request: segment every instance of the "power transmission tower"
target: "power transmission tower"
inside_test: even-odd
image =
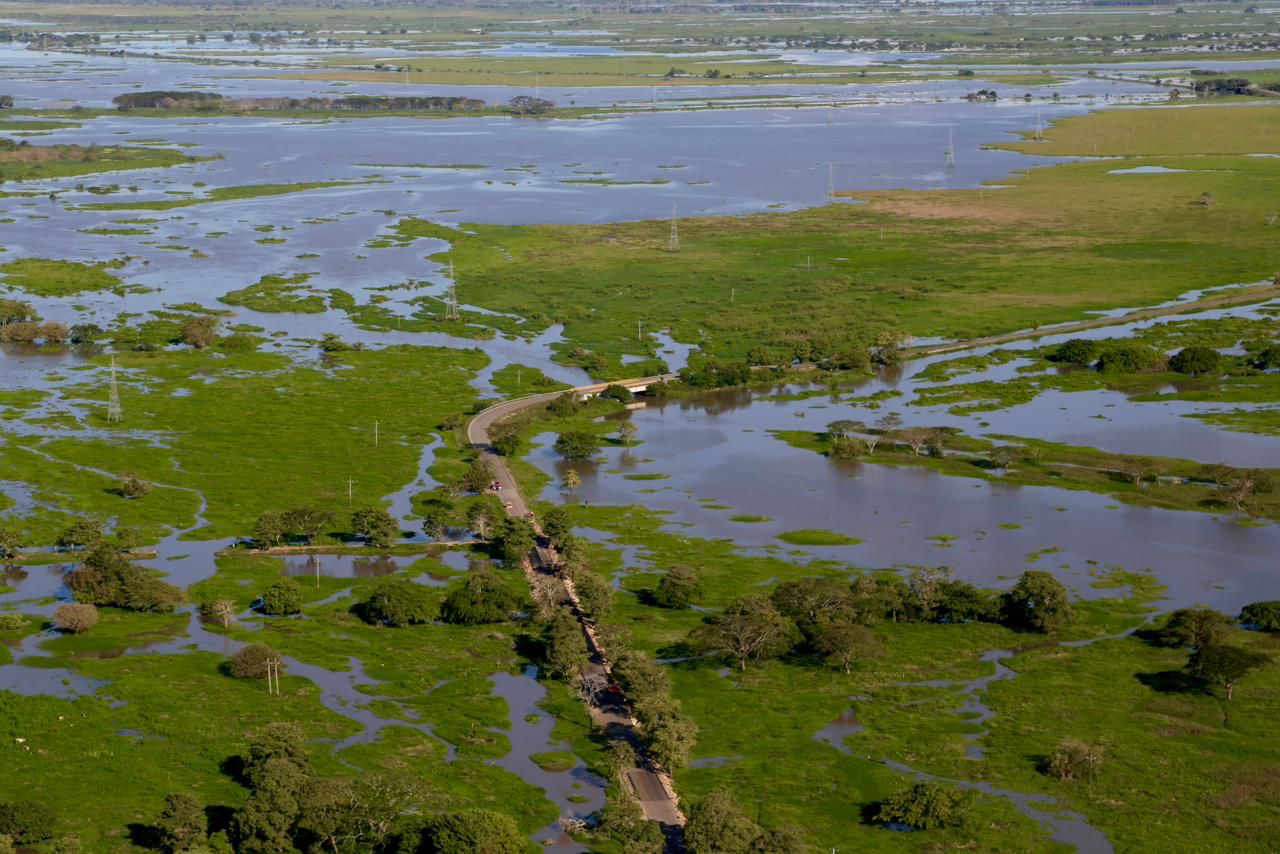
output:
[[[1034,136],[1035,141],[1040,142],[1044,141],[1043,132],[1043,126],[1041,114],[1038,110],[1037,115],[1036,129]]]
[[[827,190],[826,195],[831,198],[834,194],[834,163],[828,163]]]
[[[114,357],[112,355],[111,364],[111,369],[107,415],[108,422],[122,422],[123,417],[118,388],[116,372],[116,365]]]
[[[944,152],[945,162],[946,168],[954,168],[956,164],[954,141],[954,130],[950,130],[948,144]]]
[[[456,279],[453,262],[451,260],[450,265],[450,276],[451,282],[446,295],[446,310],[444,319],[447,321],[460,321],[460,313],[457,298],[457,288]]]
[[[678,231],[676,204],[673,201],[672,210],[670,233],[668,245],[668,251],[674,253],[680,252],[680,243]]]

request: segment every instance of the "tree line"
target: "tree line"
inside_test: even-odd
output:
[[[300,98],[277,97],[245,98],[227,98],[217,92],[153,91],[125,93],[111,99],[117,110],[148,109],[239,112],[261,110],[296,110],[364,112],[377,111],[473,111],[483,109],[487,103],[479,99],[457,96],[372,96],[356,95],[333,98],[316,97]]]

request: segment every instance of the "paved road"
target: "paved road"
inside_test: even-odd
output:
[[[529,408],[544,405],[565,392],[557,391],[503,402],[488,408],[474,417],[467,427],[467,439],[492,466],[496,477],[503,487],[500,496],[508,504],[507,514],[522,519],[529,511],[528,503],[519,490],[503,457],[495,453],[490,444],[490,430],[499,422]],[[686,823],[673,792],[658,773],[646,767],[634,767],[623,770],[623,778],[638,800],[647,819],[662,824],[669,850],[677,851],[683,849],[681,828]],[[626,740],[638,746],[640,741],[635,722],[627,709],[603,708],[592,704],[588,710],[596,724],[612,739]],[[530,555],[534,573],[556,571],[555,567],[544,564],[539,550]],[[631,386],[647,385],[672,378],[674,374],[627,381],[623,384]],[[574,389],[578,393],[587,394],[600,392],[608,385],[603,383]],[[607,660],[591,666],[603,669],[607,667]],[[594,639],[593,633],[584,625],[584,631]],[[576,602],[569,602],[568,607],[576,607]]]

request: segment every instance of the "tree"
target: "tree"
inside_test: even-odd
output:
[[[1170,646],[1200,648],[1221,643],[1231,631],[1234,623],[1229,617],[1215,610],[1204,608],[1182,608],[1171,613],[1159,634],[1161,641]]]
[[[364,538],[368,545],[377,548],[388,548],[400,534],[400,528],[393,516],[386,509],[368,506],[356,509],[352,515],[352,527],[354,532]]]
[[[570,469],[564,473],[562,481],[563,490],[571,495],[580,487],[582,482],[581,477],[576,470]]]
[[[608,581],[588,568],[583,568],[570,573],[579,605],[587,618],[597,622],[610,614],[614,604],[614,592]]]
[[[604,806],[596,815],[594,832],[618,843],[627,854],[658,854],[663,851],[663,837],[657,823],[648,821],[638,801],[624,790],[619,790],[618,796],[607,798]],[[623,740],[609,742],[608,747],[611,752],[616,745],[629,745]],[[626,767],[634,766],[634,750],[632,760]]]
[[[119,489],[120,495],[128,499],[141,498],[148,494],[152,491],[152,485],[132,474],[126,474],[122,476]]]
[[[1271,662],[1269,655],[1240,647],[1221,644],[1204,646],[1193,652],[1187,664],[1186,668],[1191,675],[1207,683],[1218,685],[1226,691],[1226,697],[1228,701],[1232,700],[1236,684],[1251,672]]]
[[[796,633],[794,623],[777,610],[766,595],[756,594],[739,598],[730,604],[723,614],[710,618],[694,631],[692,638],[696,647],[710,653],[725,653],[734,659],[741,670],[745,670],[749,661],[779,657],[791,648]]]
[[[910,447],[915,455],[920,455],[925,447],[933,438],[934,432],[931,428],[919,427],[913,427],[902,431],[901,436],[902,440]]]
[[[232,675],[237,678],[248,679],[266,679],[268,675],[268,662],[279,661],[283,671],[284,664],[279,653],[264,644],[253,643],[247,645],[237,652],[230,660],[229,669]]]
[[[875,819],[882,823],[903,825],[919,830],[960,826],[964,824],[973,799],[973,793],[935,782],[922,781],[894,794],[880,804]]]
[[[34,844],[52,837],[56,823],[56,816],[49,807],[42,803],[30,801],[0,803],[0,834],[9,837],[18,844]]]
[[[467,526],[481,540],[487,539],[494,524],[495,514],[492,508],[485,501],[474,503],[467,510]]]
[[[299,800],[299,810],[296,822],[296,830],[303,840],[311,842],[304,850],[337,852],[349,850],[349,845],[358,838],[359,832],[357,812],[358,806],[353,784],[349,781],[327,778],[313,778],[306,785]]]
[[[1052,357],[1053,361],[1084,366],[1090,365],[1096,360],[1098,353],[1098,346],[1095,341],[1079,338],[1074,338],[1062,343],[1056,349]]]
[[[1060,581],[1049,572],[1040,570],[1029,570],[1024,572],[1012,588],[1003,595],[1001,602],[1002,613],[1006,623],[1012,627],[1048,633],[1052,633],[1070,623],[1073,615],[1067,591]]]
[[[84,552],[79,568],[66,575],[66,582],[77,602],[121,608],[126,610],[168,612],[186,599],[183,591],[160,580],[149,570],[128,561],[113,547],[105,543],[99,543]]]
[[[1041,770],[1047,775],[1063,781],[1074,780],[1093,781],[1102,763],[1104,750],[1101,746],[1087,743],[1078,739],[1064,739],[1057,744],[1045,759]]]
[[[700,580],[695,570],[687,566],[677,565],[670,568],[659,580],[653,595],[653,602],[661,607],[672,609],[684,609],[695,603],[702,596],[702,588]]]
[[[300,613],[302,605],[302,594],[300,586],[292,578],[280,578],[268,585],[263,591],[260,597],[260,609],[264,614],[276,616],[286,616]]]
[[[622,421],[619,427],[619,434],[625,446],[630,448],[640,429],[630,420]]]
[[[291,509],[285,513],[282,520],[286,530],[299,533],[305,538],[307,544],[311,544],[319,534],[333,519],[334,513],[330,510],[311,505],[304,505]]]
[[[205,349],[215,341],[217,336],[218,318],[210,315],[199,315],[186,318],[181,323],[179,336],[180,342],[196,349]]]
[[[554,450],[563,457],[570,460],[590,460],[596,455],[600,447],[600,440],[597,434],[584,431],[568,431],[559,435],[553,446]]]
[[[761,828],[743,812],[726,788],[720,786],[710,791],[705,797],[690,808],[685,829],[685,843],[690,854],[747,854],[754,840],[761,835]]]
[[[481,809],[471,809],[429,818],[423,831],[419,851],[428,854],[513,854],[527,849],[527,842],[510,816]]]
[[[138,528],[127,526],[121,526],[116,529],[114,537],[114,543],[116,548],[125,553],[131,552],[141,545],[144,540],[144,536]]]
[[[542,531],[551,542],[558,545],[572,532],[572,519],[567,509],[556,505],[542,514],[541,523]]]
[[[1216,350],[1201,346],[1191,346],[1181,350],[1170,359],[1169,365],[1170,369],[1179,373],[1192,375],[1216,373],[1219,369],[1221,361],[1221,356]]]
[[[822,619],[834,620],[841,619],[852,620],[851,595],[848,586],[835,579],[817,578],[805,578],[799,580],[783,582],[775,587],[770,597],[774,605],[781,613],[795,621],[803,631],[813,627]]]
[[[271,548],[277,546],[284,540],[288,533],[286,521],[284,514],[273,511],[266,511],[259,517],[253,528],[252,537],[257,548]]]
[[[497,554],[506,566],[515,567],[522,565],[535,545],[536,540],[534,531],[530,523],[523,519],[508,517],[503,520],[493,542]]]
[[[554,102],[546,99],[522,95],[511,98],[510,107],[516,115],[539,115],[547,112],[555,107]]]
[[[225,629],[229,629],[234,622],[237,611],[237,607],[234,601],[226,599],[221,599],[201,604],[200,611],[202,618],[207,621],[216,623]]]
[[[1239,617],[1241,623],[1263,631],[1272,632],[1280,632],[1280,601],[1259,601],[1248,605],[1243,608]]]
[[[24,545],[23,538],[16,528],[8,524],[0,524],[0,560],[11,560],[19,556],[20,552]]]
[[[598,395],[602,398],[615,400],[625,404],[634,401],[634,394],[626,387],[616,383],[607,385],[605,389]]]
[[[1020,455],[1017,449],[1012,446],[999,446],[991,450],[989,457],[993,466],[1003,472],[1009,470],[1020,459]]]
[[[480,494],[491,488],[495,478],[494,468],[488,460],[480,456],[471,462],[461,481],[463,492]]]
[[[927,622],[931,622],[937,619],[944,584],[952,579],[952,571],[947,567],[917,567],[911,570],[907,580],[908,604],[915,618]]]
[[[1136,373],[1150,370],[1158,366],[1163,360],[1163,355],[1158,351],[1145,345],[1135,344],[1121,344],[1102,353],[1098,360],[1098,370],[1104,373]]]
[[[405,579],[382,579],[371,586],[369,596],[357,609],[359,616],[367,622],[397,627],[427,623],[436,618],[438,610],[434,595],[424,586]]]
[[[814,643],[816,649],[829,661],[843,668],[846,674],[851,673],[854,665],[859,659],[877,656],[882,648],[874,633],[868,628],[851,623],[827,621],[818,623],[818,629]]]
[[[156,822],[161,849],[167,852],[184,852],[189,851],[205,842],[207,838],[207,818],[202,804],[194,795],[184,792],[168,794],[165,798],[165,806]]]
[[[440,609],[441,619],[447,623],[470,625],[505,622],[517,604],[515,596],[506,586],[498,575],[490,569],[471,571],[460,586],[454,589],[445,598]]]
[[[635,713],[643,728],[643,740],[648,756],[661,767],[672,772],[688,764],[692,750],[696,743],[698,730],[692,719],[684,713],[679,702],[669,698],[654,698],[635,706]]]
[[[86,632],[98,623],[99,617],[97,608],[91,604],[63,604],[56,609],[53,620],[54,626],[61,631],[73,634],[81,634]]]
[[[57,543],[58,548],[67,549],[82,548],[87,545],[101,541],[105,536],[101,523],[90,519],[81,518],[74,522],[58,536]]]
[[[490,445],[497,454],[506,457],[513,457],[519,454],[522,444],[518,428],[512,424],[499,424],[490,430]]]
[[[306,749],[306,734],[298,723],[290,721],[271,722],[250,736],[246,751],[239,756],[245,779],[252,788],[258,788],[268,763],[274,760],[283,760],[301,769],[309,768],[310,759]]]
[[[583,632],[580,625],[570,612],[563,608],[555,608],[542,626],[543,659],[550,675],[570,679],[589,662],[589,657]]]
[[[895,576],[882,577],[867,575],[860,575],[850,583],[851,605],[854,612],[854,620],[862,624],[869,625],[885,620],[896,622],[905,615],[907,608],[908,589],[901,579]]]
[[[296,850],[292,838],[293,827],[301,809],[300,799],[310,778],[303,768],[288,760],[274,758],[266,761],[253,780],[253,793],[237,813],[233,825],[237,844],[235,849],[241,854],[285,854]]]

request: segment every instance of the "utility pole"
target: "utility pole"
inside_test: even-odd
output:
[[[108,422],[117,423],[123,421],[122,409],[120,401],[117,380],[114,354],[111,359],[110,375],[109,396],[107,415]]]
[[[642,322],[638,318],[637,323],[637,341],[643,341],[642,330]]]
[[[668,247],[668,252],[677,253],[680,251],[680,244],[678,232],[676,203],[673,202],[672,207],[671,226]]]
[[[280,695],[280,685],[279,681],[281,660],[277,658],[272,658],[265,661],[267,670],[268,694]]]
[[[375,447],[377,447],[379,443],[379,421],[375,419],[375,429],[374,433],[375,437]]]
[[[353,486],[355,482],[350,476],[347,480],[348,493],[349,509],[352,505],[353,499]]]
[[[460,314],[457,299],[457,284],[453,261],[451,259],[450,264],[450,278],[451,282],[447,292],[447,300],[445,318],[446,321],[460,321]]]

